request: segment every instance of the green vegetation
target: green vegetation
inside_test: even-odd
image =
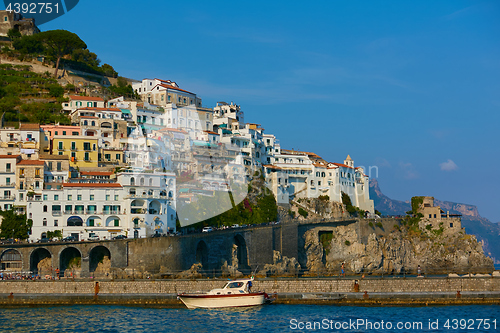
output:
[[[351,244],[349,240],[345,240],[345,244],[346,246],[350,246]]]
[[[381,222],[377,222],[375,225],[380,228],[383,229],[383,224]]]
[[[307,218],[308,214],[308,212],[302,208],[300,206],[298,210],[299,215],[304,216],[302,217]]]
[[[414,196],[416,197],[412,197],[411,200],[412,213],[413,215],[417,215],[419,206],[423,203],[423,201],[424,197],[422,196]]]
[[[51,239],[56,238],[58,238],[60,241],[63,237],[62,236],[62,231],[60,230],[55,230],[53,231],[47,231],[47,238]]]
[[[17,214],[13,209],[4,211],[0,211],[0,215],[2,216],[2,220],[0,228],[0,237],[5,239],[10,238],[22,239],[26,239],[30,236],[28,234],[33,224],[32,220],[26,218],[26,214]]]
[[[371,222],[369,222],[368,225],[373,228],[374,226],[375,225]]]
[[[319,240],[322,245],[324,252],[327,256],[329,253],[331,244],[333,237],[333,232],[329,231],[321,231],[323,232],[319,232]]]
[[[17,123],[21,122],[44,123],[53,123],[58,122],[62,124],[70,124],[69,118],[65,115],[61,113],[62,107],[61,103],[64,101],[61,97],[64,92],[64,88],[58,84],[56,80],[44,74],[40,74],[30,71],[30,66],[15,66],[7,64],[0,64],[0,111],[3,115],[4,121]]]

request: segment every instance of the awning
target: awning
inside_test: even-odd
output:
[[[126,109],[120,109],[122,113],[127,114],[131,114],[130,110]]]

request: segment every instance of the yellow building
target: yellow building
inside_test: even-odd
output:
[[[66,155],[70,156],[70,166],[79,168],[98,167],[99,157],[99,153],[98,138],[89,136],[54,136],[53,143],[53,148],[52,150],[54,155]]]

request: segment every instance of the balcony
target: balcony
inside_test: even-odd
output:
[[[11,196],[0,196],[0,201],[10,201],[15,200],[15,196],[13,195],[9,195]]]
[[[62,212],[60,211],[52,211],[52,216],[62,216]]]

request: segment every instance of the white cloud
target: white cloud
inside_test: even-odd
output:
[[[450,171],[457,170],[458,168],[458,166],[450,159],[446,160],[448,161],[439,164],[441,169],[441,170],[446,171]]]

